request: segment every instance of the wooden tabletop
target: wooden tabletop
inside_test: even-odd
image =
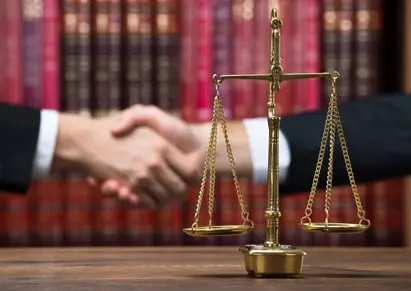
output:
[[[53,290],[61,291],[72,290],[96,290],[100,291],[141,290],[148,291],[157,290],[178,291],[229,290],[243,291],[288,290],[350,290],[411,290],[411,250],[397,248],[389,249],[311,248],[303,248],[307,253],[302,276],[296,279],[255,279],[247,276],[244,267],[242,254],[234,247],[195,248],[189,247],[177,248],[54,248],[0,249],[0,291],[16,290],[20,291]]]

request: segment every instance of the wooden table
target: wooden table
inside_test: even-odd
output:
[[[257,279],[246,276],[241,253],[237,251],[237,247],[211,248],[170,248],[102,248],[0,249],[0,291],[16,290],[20,291],[53,290],[61,291],[72,290],[96,290],[100,291],[139,290],[149,291],[156,290],[178,291],[229,290],[243,291],[304,290],[371,290],[375,291],[390,290],[411,290],[411,249],[385,249],[313,248],[303,248],[307,253],[302,277],[295,279]]]

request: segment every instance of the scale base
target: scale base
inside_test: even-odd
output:
[[[250,276],[261,277],[294,277],[298,276],[302,273],[303,259],[306,254],[304,251],[300,250],[293,246],[289,245],[282,245],[277,248],[268,248],[263,245],[243,245],[238,249],[244,254],[245,268]]]

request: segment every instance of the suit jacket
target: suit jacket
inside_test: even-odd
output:
[[[33,165],[40,125],[40,111],[29,107],[0,103],[0,184],[0,190],[17,193],[25,193],[28,189],[31,179]]]
[[[372,98],[346,102],[339,105],[339,110],[353,169],[355,180],[359,183],[395,177],[400,177],[411,174],[411,95],[397,94],[387,94]],[[291,163],[286,182],[280,186],[281,193],[289,193],[305,191],[309,191],[312,183],[325,121],[326,109],[304,113],[292,116],[283,117],[281,121],[281,129],[289,143],[291,154]],[[339,140],[336,133],[334,156],[334,166],[333,185],[339,185],[348,184],[349,182]],[[329,146],[327,147],[318,187],[325,188],[326,174],[328,166]]]

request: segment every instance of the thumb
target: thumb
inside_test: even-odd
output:
[[[139,123],[139,122],[137,114],[133,111],[141,111],[136,109],[141,106],[139,105],[135,105],[135,106],[125,110],[121,113],[117,120],[115,124],[111,129],[111,133],[116,136],[124,135],[128,133],[133,130],[136,126],[143,125]]]

